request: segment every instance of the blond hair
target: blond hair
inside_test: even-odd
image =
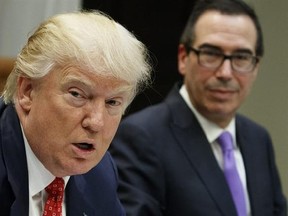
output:
[[[148,51],[144,44],[138,40],[134,35],[107,15],[99,11],[84,11],[80,12],[68,13],[54,16],[42,23],[29,39],[17,57],[14,68],[8,78],[3,92],[4,102],[7,103],[14,102],[14,97],[17,91],[17,81],[19,76],[24,76],[35,79],[45,76],[56,66],[64,66],[68,63],[72,63],[79,68],[83,68],[103,76],[110,76],[125,80],[132,86],[132,95],[131,100],[141,88],[149,85],[151,66]]]

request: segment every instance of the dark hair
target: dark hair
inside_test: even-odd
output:
[[[195,38],[195,25],[201,15],[208,11],[213,10],[218,11],[223,14],[230,15],[246,15],[250,17],[254,24],[256,28],[257,34],[257,40],[255,50],[257,56],[263,56],[264,54],[263,35],[260,23],[256,14],[253,8],[252,8],[242,0],[198,0],[193,8],[193,9],[182,34],[179,43],[185,45],[185,47],[189,47],[194,42]]]

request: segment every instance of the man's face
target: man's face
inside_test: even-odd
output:
[[[246,74],[239,74],[232,69],[230,60],[226,59],[221,66],[215,69],[209,69],[198,64],[198,59],[195,52],[186,52],[184,47],[180,45],[178,53],[179,72],[184,76],[184,82],[188,91],[191,102],[200,113],[208,119],[221,127],[225,127],[229,122],[248,94],[257,75],[258,67],[258,63],[254,70]],[[256,29],[252,21],[248,16],[238,15],[237,16],[223,15],[216,11],[208,11],[201,16],[197,22],[195,28],[195,43],[190,45],[199,50],[206,50],[214,52],[222,53],[226,55],[232,55],[245,53],[249,53],[255,56],[255,50],[257,35]]]
[[[85,173],[95,166],[102,158],[109,146],[115,134],[125,108],[130,97],[127,83],[118,79],[109,77],[101,77],[92,73],[75,68],[75,67],[68,66],[64,68],[57,68],[47,75],[39,80],[32,80],[25,78],[20,78],[19,83],[18,101],[16,104],[17,110],[27,139],[33,151],[38,158],[50,172],[56,176],[65,176]]]

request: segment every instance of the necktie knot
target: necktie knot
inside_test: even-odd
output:
[[[56,177],[45,189],[47,191],[48,195],[48,196],[52,196],[55,200],[56,201],[60,201],[62,202],[64,191],[64,180],[61,178]]]
[[[233,150],[233,142],[231,134],[227,131],[225,131],[218,137],[218,141],[221,147],[223,152],[229,151]]]
[[[56,177],[53,181],[53,182],[48,185],[45,189],[48,194],[48,197],[45,205],[44,210],[43,216],[61,216],[62,214],[62,203],[64,192],[64,180],[61,178]]]

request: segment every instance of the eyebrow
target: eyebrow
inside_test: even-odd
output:
[[[72,75],[68,75],[67,77],[66,75],[62,81],[64,83],[75,83],[73,82],[77,83],[76,82],[80,84],[80,85],[87,86],[93,86],[93,85],[89,80],[85,80],[81,79],[81,77],[76,76]]]
[[[214,50],[218,52],[224,52],[222,48],[221,47],[206,43],[205,43],[201,45],[200,44],[199,49],[209,49]],[[244,48],[240,48],[235,50],[231,53],[233,54],[238,53],[245,53],[254,55],[253,54],[253,53],[250,49]]]
[[[83,87],[94,88],[95,84],[91,82],[88,80],[84,80],[77,76],[73,75],[68,75],[61,81],[64,83],[76,83],[83,86]],[[133,89],[133,86],[128,84],[122,84],[114,88],[113,89],[111,93],[112,93],[111,95],[112,97],[121,94],[121,95],[123,94],[132,93]]]

